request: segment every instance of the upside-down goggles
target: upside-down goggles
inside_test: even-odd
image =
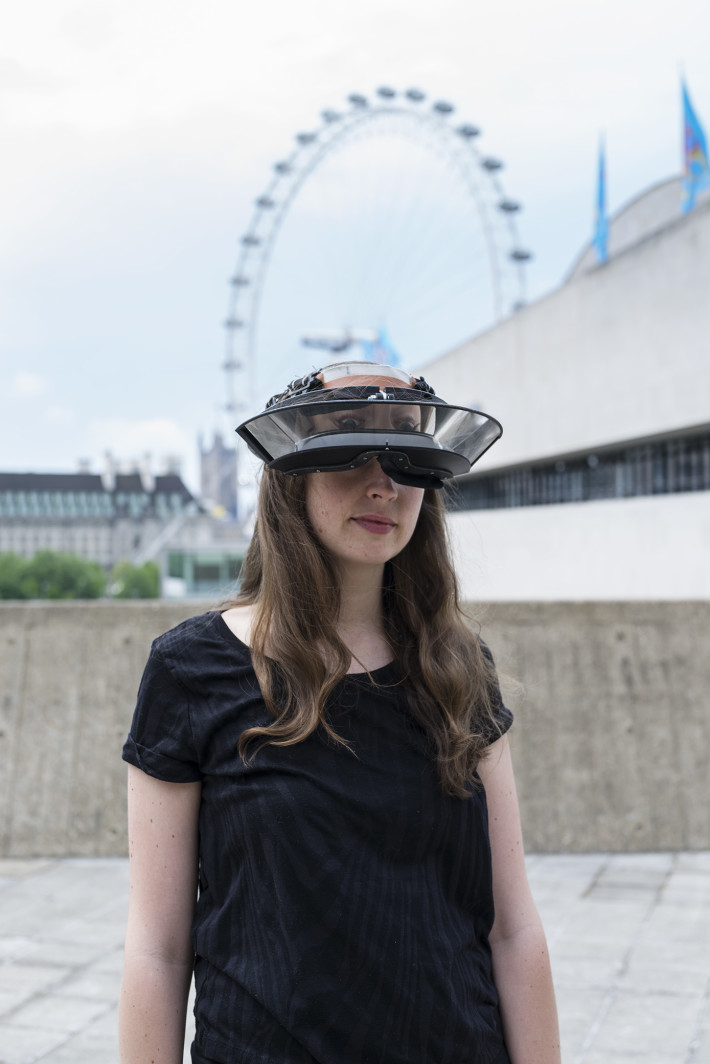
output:
[[[474,409],[449,405],[424,381],[393,367],[363,362],[340,362],[293,381],[285,391],[269,399],[264,411],[241,424],[236,431],[267,466],[292,475],[353,469],[376,457],[383,470],[398,483],[424,488],[440,488],[445,480],[470,472],[471,467],[502,434],[502,426],[495,418]]]

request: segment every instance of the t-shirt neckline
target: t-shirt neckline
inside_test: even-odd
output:
[[[366,670],[348,673],[343,677],[344,681],[372,678],[376,680],[381,676],[386,679],[396,665],[396,660],[392,659],[391,661],[376,669]],[[222,612],[217,611],[220,635],[228,642],[234,644],[248,653],[251,659],[251,650],[248,644],[238,637],[227,623]]]

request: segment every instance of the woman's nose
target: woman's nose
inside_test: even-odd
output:
[[[398,488],[396,482],[392,480],[390,476],[384,472],[377,459],[375,457],[362,468],[367,477],[367,493],[372,497],[384,498],[389,500],[397,498],[398,494]]]

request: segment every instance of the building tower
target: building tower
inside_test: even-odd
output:
[[[200,493],[203,504],[212,514],[228,516],[233,519],[237,519],[237,455],[236,448],[230,448],[225,445],[221,433],[215,432],[212,446],[205,450],[201,435],[199,440],[200,454]]]

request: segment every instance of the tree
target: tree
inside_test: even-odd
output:
[[[139,567],[126,561],[118,563],[114,568],[111,579],[110,592],[112,597],[122,599],[141,599],[158,598],[160,594],[160,573],[158,565],[152,562],[147,562]]]
[[[32,586],[33,594],[27,597],[46,599],[93,599],[101,597],[105,593],[106,579],[104,571],[98,563],[86,560],[74,555],[47,551],[39,551],[28,564],[27,582]]]
[[[42,550],[31,559],[26,559],[13,554],[0,555],[0,599],[93,599],[101,597],[105,593],[106,579],[104,571],[98,563],[85,560],[74,555]]]
[[[11,553],[0,554],[0,600],[23,599],[27,597],[24,580],[27,562],[17,554]]]

